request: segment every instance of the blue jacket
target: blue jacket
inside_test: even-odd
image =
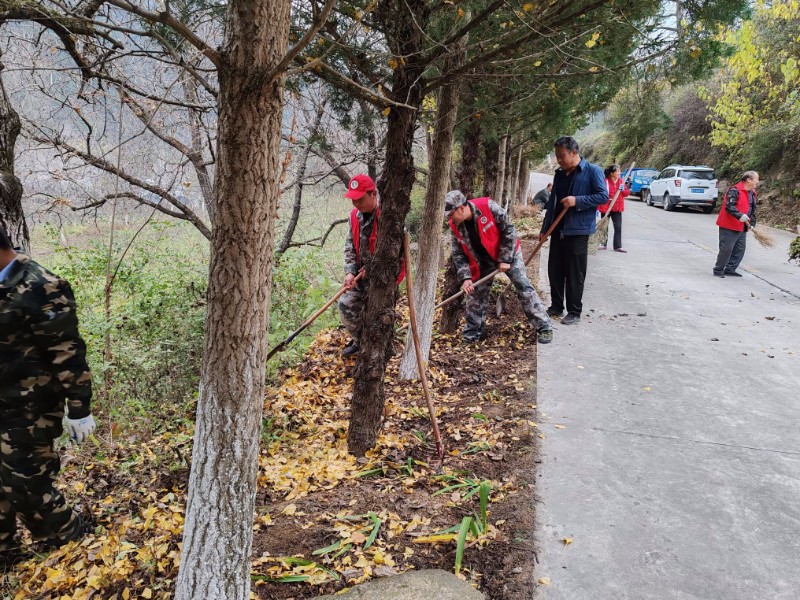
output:
[[[563,220],[563,236],[589,235],[597,231],[595,222],[597,207],[609,201],[608,191],[603,171],[600,167],[582,159],[576,169],[570,195],[576,196],[576,206],[569,209]],[[546,206],[546,214],[541,232],[546,232],[560,210],[560,203],[556,206],[556,190],[559,179],[566,177],[564,171],[560,168],[555,171],[553,188]]]

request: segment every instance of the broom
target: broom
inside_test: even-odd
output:
[[[766,233],[755,227],[751,227],[751,231],[756,240],[760,243],[762,247],[769,248],[773,247],[774,242],[771,236]]]
[[[609,225],[608,220],[611,213],[611,210],[615,204],[621,192],[621,187],[620,187],[612,200],[606,213],[598,223],[596,228],[596,232],[591,236],[589,246],[591,255],[596,253],[601,239],[607,239]],[[626,177],[622,183],[627,185],[628,178],[632,176],[633,170],[636,163],[634,161],[627,171]]]

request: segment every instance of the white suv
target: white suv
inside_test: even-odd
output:
[[[701,207],[704,213],[708,214],[712,212],[718,199],[717,179],[713,169],[705,166],[695,166],[671,165],[663,170],[657,177],[652,180],[647,190],[642,189],[642,198],[649,206],[660,205],[668,212],[679,206]]]

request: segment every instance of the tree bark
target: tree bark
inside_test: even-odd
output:
[[[511,184],[508,203],[509,209],[518,203],[519,187],[519,182],[523,150],[522,143],[519,148],[516,160],[515,167]]]
[[[414,276],[414,302],[417,309],[417,325],[423,362],[427,362],[430,350],[436,300],[436,286],[439,269],[444,211],[444,199],[449,187],[454,133],[458,110],[459,84],[451,82],[443,87],[440,96],[430,157],[430,165],[421,232],[419,239],[419,249]],[[410,380],[419,376],[413,337],[409,328],[404,352],[399,369],[399,380]],[[457,63],[445,68],[458,67]]]
[[[499,142],[492,138],[487,138],[484,136],[482,141],[483,157],[482,155],[483,177],[483,190],[482,195],[494,198],[498,197],[495,194],[497,178]]]
[[[495,192],[492,196],[498,204],[503,205],[503,196],[505,191],[506,177],[506,164],[507,150],[509,139],[509,135],[504,135],[500,141],[497,159],[497,180]]]
[[[475,191],[476,166],[480,157],[480,148],[481,128],[479,118],[471,117],[464,134],[462,145],[462,155],[461,166],[458,175],[459,188],[467,198],[473,198]]]
[[[4,226],[13,245],[21,248],[27,254],[30,250],[30,243],[29,234],[22,206],[22,196],[23,188],[19,179],[14,173],[15,151],[15,144],[21,128],[19,116],[12,106],[5,90],[2,79],[3,64],[0,64],[0,223]]]
[[[384,167],[377,185],[381,199],[381,216],[373,261],[368,276],[370,289],[364,312],[364,327],[361,337],[361,346],[355,369],[350,425],[348,431],[348,447],[353,454],[360,456],[375,445],[384,407],[384,381],[386,366],[391,350],[397,293],[396,280],[402,248],[404,221],[410,207],[410,195],[415,176],[412,150],[418,111],[423,99],[424,67],[421,63],[424,31],[429,9],[425,0],[406,0],[399,9],[390,2],[379,3],[376,16],[384,26],[392,54],[406,58],[393,72],[391,97],[406,106],[392,106],[388,118],[387,144]]]
[[[460,316],[463,310],[464,301],[462,297],[443,307],[439,323],[439,332],[443,334],[451,334],[457,331]],[[449,256],[445,270],[445,276],[443,288],[443,298],[447,298],[458,292],[462,282],[458,280],[455,265],[452,256]]]
[[[219,77],[220,81],[218,135],[211,246],[205,345],[181,559],[175,594],[177,600],[205,598],[249,600],[251,553],[258,455],[263,402],[275,216],[279,189],[280,136],[285,73],[267,77],[280,62],[288,46],[290,0],[231,0],[227,8],[225,37],[220,56]]]

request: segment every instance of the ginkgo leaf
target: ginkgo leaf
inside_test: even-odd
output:
[[[382,112],[383,117],[384,116],[388,116],[389,115],[391,111],[391,107],[386,107]]]
[[[566,537],[562,539],[562,543],[563,542],[565,546],[573,543],[573,538]]]
[[[542,577],[538,579],[537,583],[541,585],[551,585],[551,579],[548,577]]]

